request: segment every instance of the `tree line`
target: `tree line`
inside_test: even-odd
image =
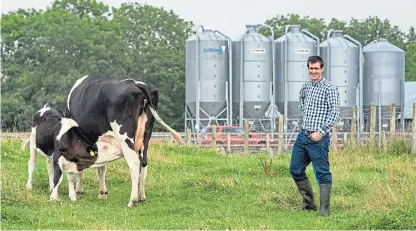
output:
[[[135,3],[124,3],[118,8],[109,6],[95,0],[56,0],[46,10],[32,9],[22,9],[2,14],[1,35],[1,127],[3,131],[30,131],[32,115],[46,103],[65,112],[66,98],[70,89],[78,78],[91,74],[110,76],[119,79],[131,78],[154,84],[159,90],[160,96],[158,112],[169,125],[178,130],[183,130],[185,97],[185,42],[193,33],[195,26],[192,22],[181,18],[172,11],[157,7]],[[416,80],[416,38],[414,26],[407,32],[402,31],[388,20],[370,16],[362,20],[351,18],[350,22],[334,19],[327,23],[322,18],[304,17],[295,14],[278,15],[264,22],[274,28],[275,38],[282,36],[286,25],[298,24],[325,41],[328,29],[340,29],[365,45],[377,38],[386,38],[393,44],[406,51],[406,80]],[[265,30],[260,32],[267,36],[269,31]],[[161,129],[156,125],[156,130]]]

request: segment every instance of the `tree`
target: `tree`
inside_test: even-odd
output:
[[[277,15],[277,16],[265,21],[265,25],[266,24],[274,28],[274,34],[276,39],[284,35],[286,25],[292,25],[296,24],[300,25],[302,29],[305,29],[316,36],[322,41],[323,38],[326,38],[326,25],[324,19],[312,18],[308,16],[302,18],[297,14],[288,14],[285,16],[281,15]],[[271,34],[268,29],[262,28],[259,32],[265,35],[270,36]]]
[[[185,101],[185,42],[187,38],[191,36],[193,24],[182,19],[172,12],[164,9],[136,3],[125,3],[118,9],[113,8],[114,16],[113,20],[116,26],[116,29],[132,50],[132,56],[133,64],[130,70],[130,74],[133,78],[142,80],[145,82],[153,83],[159,90],[160,94],[160,105],[158,109],[162,115],[164,115],[165,121],[177,129],[183,129],[184,114],[184,110],[177,110],[184,107]],[[161,128],[157,124],[156,129]]]
[[[22,10],[2,15],[2,80],[2,129],[11,129],[26,130],[30,129],[31,115],[46,103],[62,111],[66,111],[66,97],[75,80],[87,74],[94,74],[110,76],[120,79],[131,78],[154,84],[159,89],[160,95],[159,113],[164,115],[164,120],[177,129],[182,128],[184,110],[177,110],[183,107],[185,99],[185,40],[191,35],[192,23],[185,21],[172,12],[159,8],[131,3],[124,4],[119,8],[114,8],[112,17],[108,6],[93,0],[57,0],[46,11]]]
[[[115,75],[126,78],[129,64],[129,50],[127,44],[114,31],[102,29],[107,24],[111,24],[111,21],[104,21],[99,17],[95,22],[93,18],[81,17],[65,10],[53,7],[43,12],[35,12],[28,14],[27,10],[3,16],[2,31],[2,59],[3,63],[2,96],[3,115],[2,128],[16,127],[21,130],[26,130],[30,127],[31,117],[33,113],[46,103],[64,111],[66,107],[66,97],[75,80],[87,74]],[[23,121],[18,124],[13,121]]]
[[[412,25],[412,27],[410,27],[408,35],[406,35],[407,41],[408,44],[415,43],[416,41],[416,36],[415,29]]]
[[[55,9],[64,10],[78,16],[78,17],[82,18],[87,17],[85,18],[95,19],[99,18],[106,19],[110,16],[109,7],[109,6],[95,0],[57,0],[52,3],[52,9]]]
[[[406,81],[416,81],[416,42],[411,42],[413,43],[409,43],[408,46],[407,50],[405,54],[405,71]]]
[[[405,34],[400,30],[398,26],[392,26],[387,18],[383,21],[377,17],[371,16],[364,20],[360,20],[353,18],[350,21],[344,32],[353,38],[359,41],[364,46],[377,39],[383,38],[387,40],[394,45],[404,50],[405,50]]]
[[[329,29],[332,29],[345,31],[347,27],[347,23],[344,21],[333,18],[332,18],[327,27],[329,31]]]

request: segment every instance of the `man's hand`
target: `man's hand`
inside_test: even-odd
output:
[[[322,137],[319,133],[315,131],[316,132],[314,132],[308,136],[314,141],[316,141],[316,142],[321,140],[322,138]]]

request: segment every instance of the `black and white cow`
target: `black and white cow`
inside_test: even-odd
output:
[[[48,172],[50,189],[52,192],[50,196],[50,200],[58,200],[58,190],[59,186],[62,181],[62,171],[67,173],[69,187],[69,198],[74,201],[77,200],[76,194],[82,192],[82,171],[87,168],[97,168],[107,164],[114,160],[122,157],[121,150],[119,146],[107,143],[105,139],[100,141],[95,144],[91,142],[83,135],[76,122],[72,119],[63,117],[62,113],[46,105],[34,114],[32,125],[32,132],[29,140],[30,150],[30,157],[28,165],[28,171],[29,175],[27,185],[28,189],[32,189],[33,171],[34,173],[36,162],[36,151],[47,157]],[[74,174],[78,173],[78,179],[76,189],[74,189]]]
[[[122,80],[117,80],[109,77],[93,76],[84,76],[76,81],[69,93],[67,102],[70,115],[79,125],[84,135],[94,143],[104,138],[114,144],[118,144],[131,171],[131,178],[132,182],[130,199],[128,205],[129,207],[133,206],[138,202],[142,202],[146,200],[145,191],[145,182],[147,174],[147,157],[148,147],[151,136],[154,123],[155,120],[162,124],[166,129],[170,131],[178,142],[183,144],[181,137],[178,133],[164,123],[156,113],[159,97],[157,89],[152,85],[130,79]],[[103,170],[100,178],[105,178],[105,170]]]

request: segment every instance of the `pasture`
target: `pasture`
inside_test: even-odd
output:
[[[59,230],[63,229],[80,230],[86,229],[93,230],[114,229],[118,230],[157,229],[182,230],[189,229],[212,229],[216,230],[235,229],[253,229],[260,230],[283,229],[416,229],[416,155],[410,154],[410,147],[397,141],[384,150],[377,150],[373,147],[365,147],[355,148],[346,146],[344,151],[330,153],[330,162],[334,180],[331,202],[331,217],[317,217],[315,212],[297,211],[295,207],[300,205],[301,198],[289,173],[290,154],[286,153],[281,157],[268,157],[266,153],[244,154],[221,154],[211,150],[188,146],[179,146],[171,144],[152,144],[149,149],[149,164],[146,186],[147,201],[132,208],[127,207],[131,184],[129,170],[123,158],[107,165],[107,186],[109,194],[107,200],[97,199],[98,183],[96,169],[87,169],[84,175],[84,194],[75,202],[71,202],[68,197],[68,187],[65,175],[59,191],[59,201],[50,203],[45,158],[38,156],[32,191],[26,190],[28,152],[21,151],[21,141],[17,139],[1,140],[1,229],[33,230],[40,229]],[[307,172],[312,184],[319,205],[319,190],[309,165]]]

